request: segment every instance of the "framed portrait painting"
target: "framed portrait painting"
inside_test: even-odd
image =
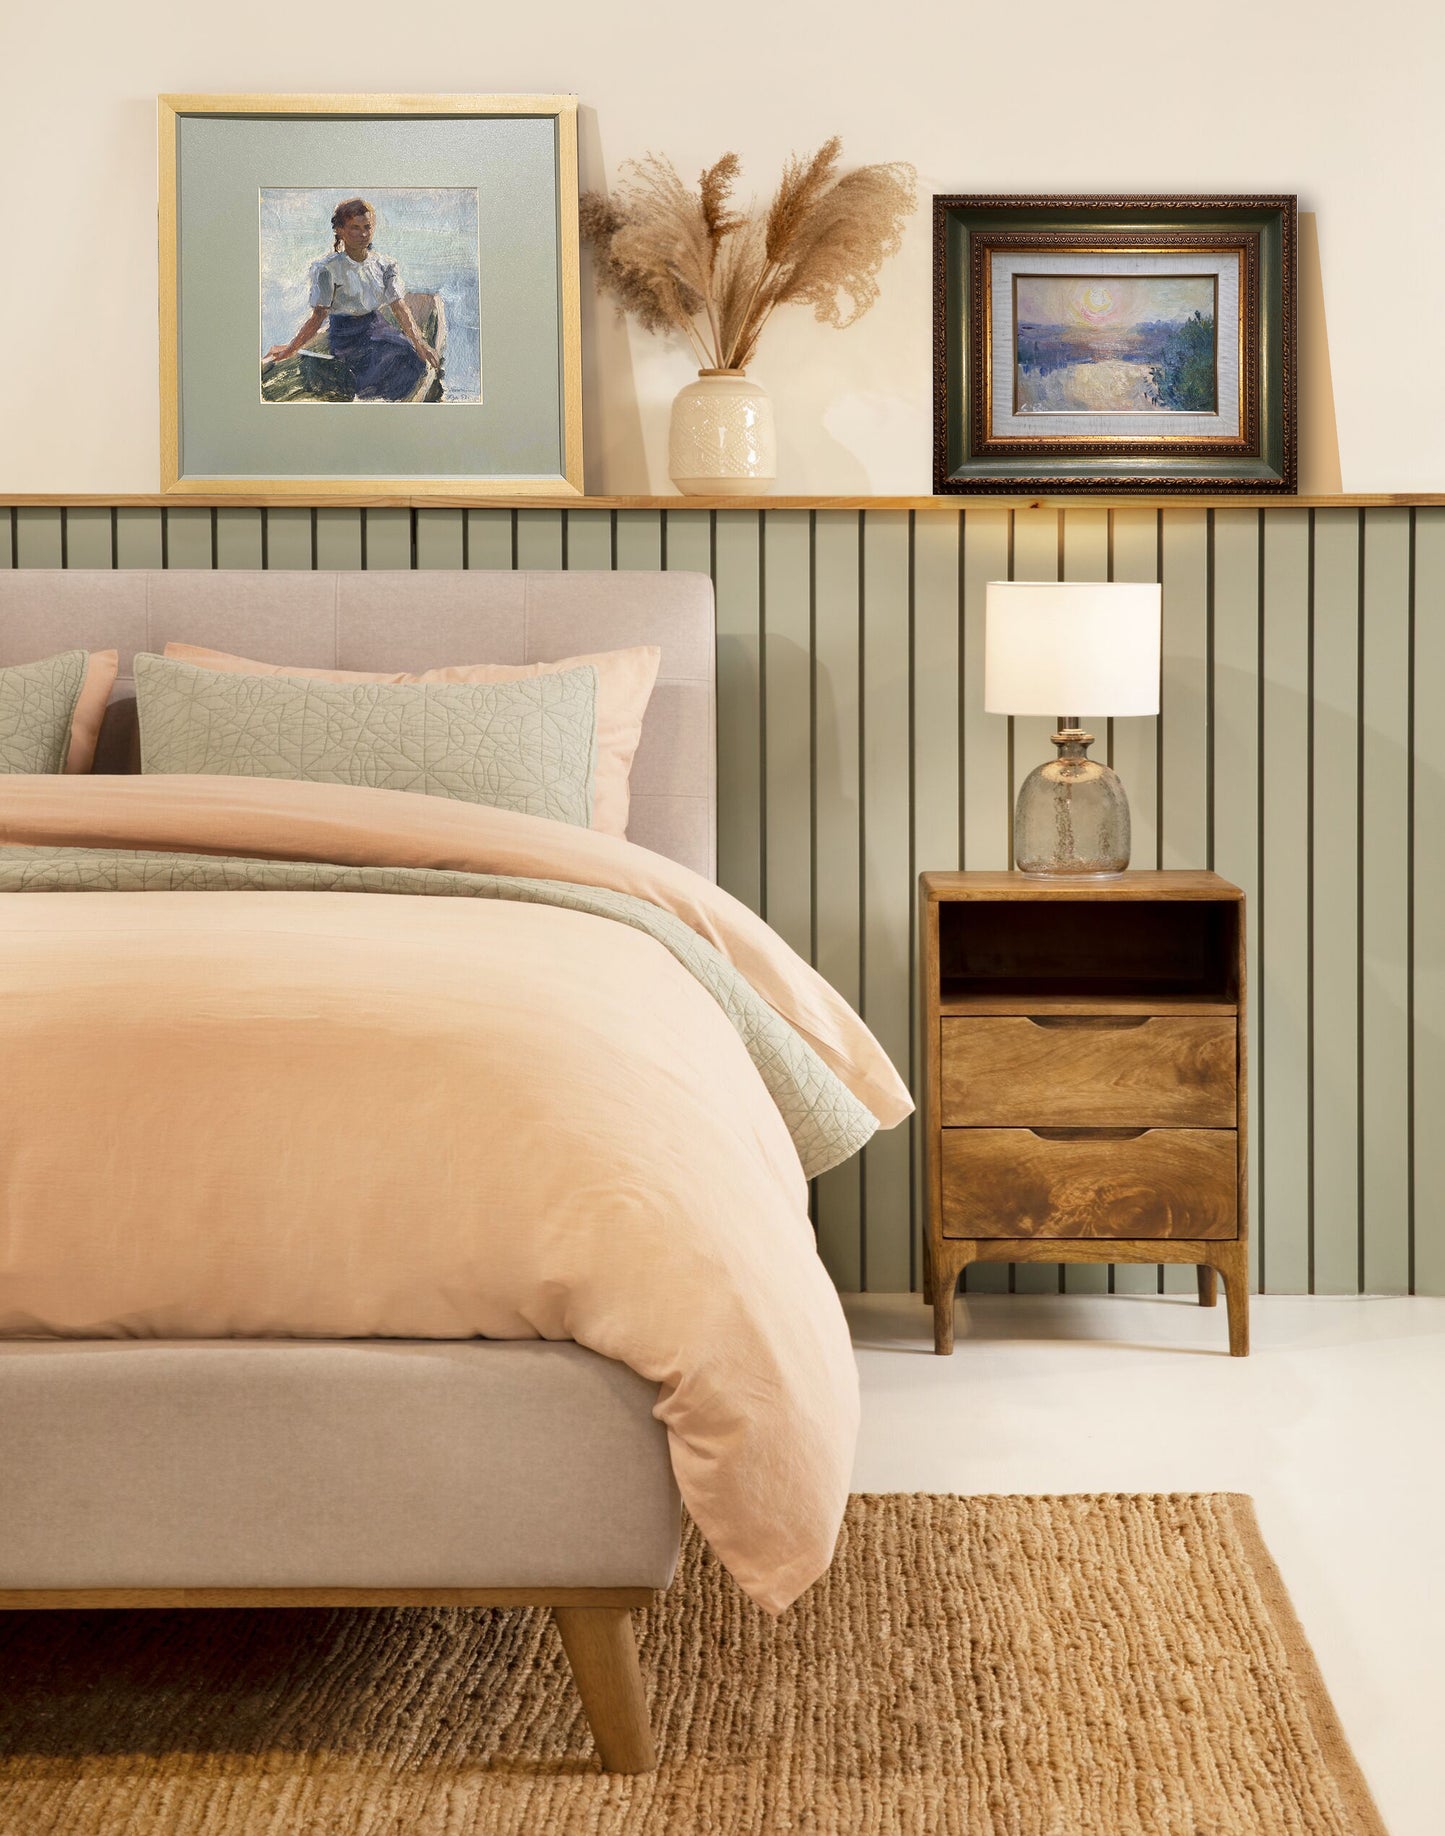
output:
[[[576,103],[574,96],[161,96],[159,106],[162,491],[182,497],[236,492],[314,500],[365,495],[477,497],[580,494],[582,486]]]
[[[1297,490],[1294,196],[1150,197],[956,197],[935,198],[935,493],[1028,492],[1263,494]]]

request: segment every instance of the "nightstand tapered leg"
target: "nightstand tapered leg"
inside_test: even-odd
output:
[[[1235,1358],[1249,1355],[1249,1280],[1247,1240],[1242,1238],[1223,1248],[1217,1265],[1224,1282],[1228,1318],[1229,1352]]]
[[[1216,1271],[1211,1267],[1199,1263],[1196,1270],[1197,1276],[1199,1304],[1203,1307],[1214,1307],[1217,1303],[1217,1286]]]
[[[935,1355],[952,1355],[954,1340],[954,1307],[956,1296],[956,1283],[943,1280],[939,1272],[935,1272],[932,1302],[934,1322]]]
[[[935,1251],[932,1275],[932,1297],[935,1349],[936,1355],[952,1355],[954,1340],[954,1311],[959,1274],[972,1258],[972,1244],[949,1241]]]

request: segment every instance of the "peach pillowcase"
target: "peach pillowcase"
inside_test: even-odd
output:
[[[118,650],[88,652],[86,671],[72,715],[70,738],[63,771],[67,773],[91,773],[103,718],[118,672]]]
[[[662,651],[653,645],[527,665],[484,664],[440,667],[418,673],[349,671],[279,665],[242,658],[208,648],[173,642],[165,646],[164,656],[214,670],[252,675],[287,676],[334,682],[400,684],[441,683],[467,684],[507,682],[589,665],[597,671],[597,746],[591,828],[623,838],[628,820],[630,771],[641,734],[643,718],[658,673]]]

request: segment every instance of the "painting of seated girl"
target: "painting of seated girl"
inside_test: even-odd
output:
[[[349,403],[405,405],[481,401],[477,192],[468,188],[392,189],[345,197],[311,188],[268,187],[261,190],[261,397],[266,403]]]

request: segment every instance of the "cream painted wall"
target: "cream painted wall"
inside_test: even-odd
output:
[[[924,195],[946,190],[1295,190],[1316,219],[1329,354],[1306,263],[1304,490],[1445,490],[1445,417],[1436,348],[1445,283],[1439,204],[1445,149],[1438,94],[1445,12],[1434,0],[1378,0],[1367,9],[1338,0],[1223,0],[1212,6],[913,0],[882,8],[865,0],[736,0],[723,11],[620,0],[558,0],[527,6],[349,0],[345,6],[243,8],[174,0],[53,0],[7,10],[0,66],[0,168],[10,173],[3,241],[9,282],[0,293],[0,491],[139,493],[158,488],[154,100],[157,91],[576,91],[582,102],[583,185],[602,185],[625,156],[657,148],[689,174],[729,147],[742,154],[748,181],[765,194],[785,156],[841,132],[850,161],[911,158]],[[873,314],[843,335],[794,310],[773,321],[754,370],[776,395],[781,435],[780,489],[802,493],[922,493],[930,488],[931,270],[927,211],[920,211]],[[686,351],[621,327],[589,292],[585,304],[587,486],[594,492],[665,491],[668,402],[691,371]],[[1340,458],[1336,476],[1329,423],[1331,369]]]

